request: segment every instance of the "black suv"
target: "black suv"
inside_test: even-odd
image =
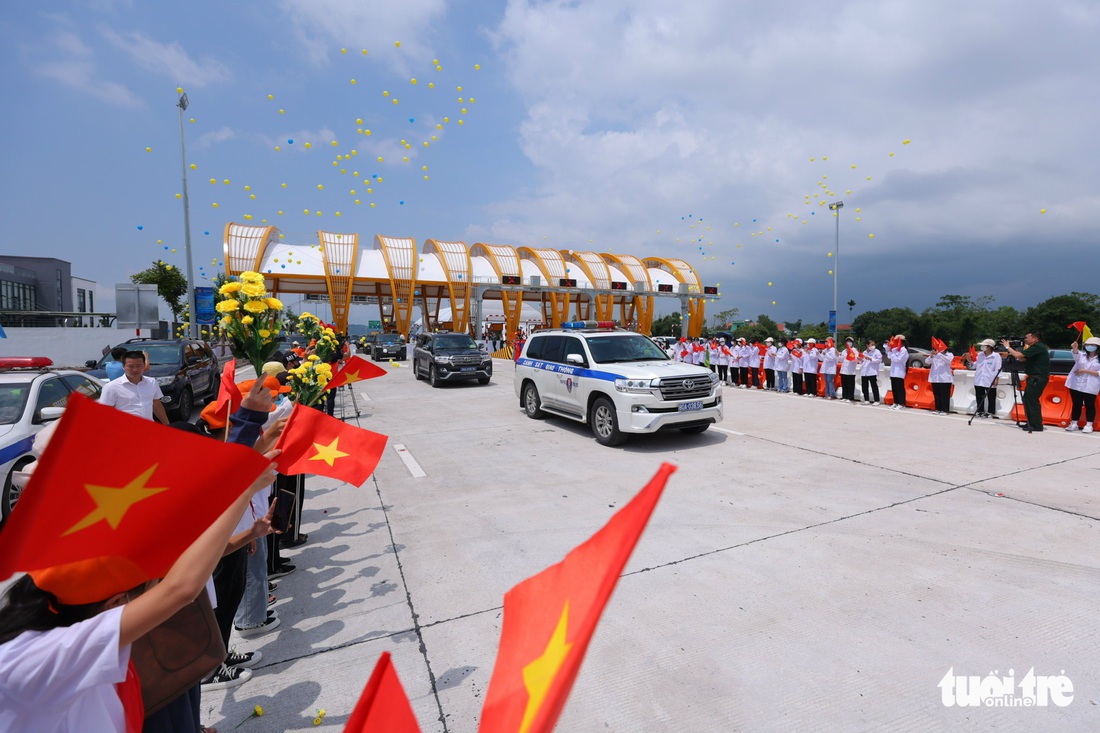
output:
[[[486,352],[480,349],[474,340],[467,333],[426,333],[418,335],[413,354],[413,375],[418,380],[426,378],[433,387],[438,387],[445,381],[477,379],[480,384],[488,384],[491,378],[493,366],[492,357]]]
[[[162,401],[168,411],[181,420],[189,420],[196,400],[210,401],[216,398],[220,387],[220,368],[218,359],[207,343],[195,340],[135,338],[121,344],[130,350],[147,352],[151,364],[144,375],[156,379],[164,396]],[[113,360],[109,352],[97,362],[92,360],[85,363],[90,369],[87,375],[106,381],[105,365]]]
[[[380,333],[373,336],[369,346],[372,360],[377,361],[384,358],[390,358],[400,360],[406,360],[407,356],[406,343],[400,333]]]

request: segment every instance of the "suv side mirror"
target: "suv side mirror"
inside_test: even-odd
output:
[[[59,419],[64,413],[65,407],[43,407],[38,412],[35,419],[33,420],[34,424],[40,424],[45,422]]]
[[[187,363],[189,365],[193,365],[201,363],[203,360],[203,358],[198,356],[193,356],[188,358]]]
[[[569,364],[574,364],[583,366],[585,362],[583,356],[576,354],[568,354],[566,357],[566,362]]]
[[[84,365],[88,368],[95,368],[97,364],[97,360],[87,360]]]

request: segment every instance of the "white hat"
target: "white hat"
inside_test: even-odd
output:
[[[292,345],[295,346],[299,346],[299,342],[297,341],[293,341]]]
[[[979,343],[979,346],[993,348],[996,344],[993,339],[985,339]]]
[[[806,343],[811,344],[815,344],[816,342],[817,341],[813,338],[810,338],[806,340]]]
[[[906,337],[902,334],[897,334],[895,338],[905,341],[906,339]]]
[[[765,343],[773,343],[774,341],[775,340],[771,337],[769,337],[765,339]]]
[[[1085,345],[1095,345],[1100,347],[1100,337],[1094,337],[1096,336],[1090,338],[1085,341]]]

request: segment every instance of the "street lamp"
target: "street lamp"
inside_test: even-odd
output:
[[[186,266],[188,301],[188,337],[193,338],[198,338],[198,331],[193,266],[190,229],[186,155],[185,148],[183,118],[183,113],[189,105],[188,97],[185,93],[181,93],[178,102],[182,174],[182,196],[184,215]]]
[[[833,312],[833,322],[832,335],[834,340],[838,337],[836,320],[837,308],[837,292],[839,256],[839,214],[844,205],[843,201],[837,201],[829,204],[829,210],[833,211],[836,219],[836,234],[833,273],[834,277],[834,292],[832,314]]]

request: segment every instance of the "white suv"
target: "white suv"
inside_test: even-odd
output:
[[[717,376],[705,367],[672,361],[658,345],[642,334],[610,328],[598,328],[594,322],[563,324],[563,329],[537,332],[528,339],[517,362],[514,384],[521,406],[529,417],[538,419],[547,412],[589,424],[597,441],[604,445],[617,445],[626,440],[628,433],[650,433],[668,429],[678,429],[686,433],[701,433],[723,418],[722,391]]]

